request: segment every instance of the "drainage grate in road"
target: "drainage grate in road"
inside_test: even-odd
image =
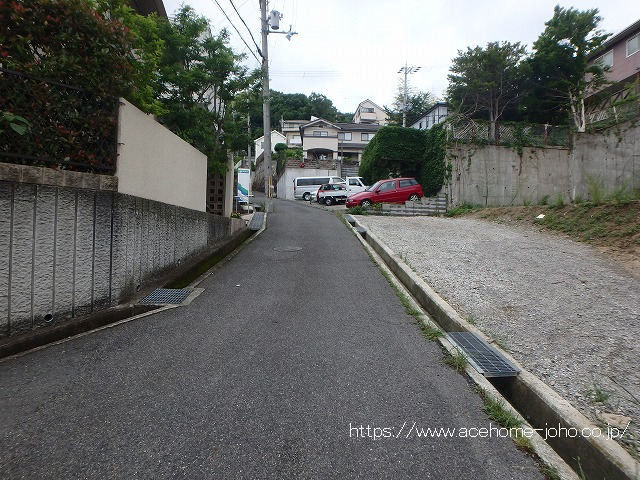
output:
[[[292,246],[281,246],[277,247],[274,247],[274,250],[278,252],[296,252],[302,250],[302,247]]]
[[[256,231],[261,230],[264,219],[264,212],[255,212],[250,221],[248,225],[248,229],[251,231]]]
[[[176,289],[171,289],[161,288],[155,290],[150,294],[137,303],[143,305],[181,305],[194,290],[190,288]]]
[[[509,361],[497,350],[476,334],[469,332],[450,332],[446,334],[452,344],[458,347],[465,356],[471,365],[480,373],[487,377],[508,377],[515,376],[521,371]]]

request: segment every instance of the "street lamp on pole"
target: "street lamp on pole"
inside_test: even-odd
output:
[[[404,73],[404,83],[403,96],[402,113],[403,115],[402,126],[406,128],[406,116],[407,104],[408,86],[407,79],[408,75],[417,72],[422,68],[419,66],[407,66],[406,61],[404,66],[399,69],[398,73]]]

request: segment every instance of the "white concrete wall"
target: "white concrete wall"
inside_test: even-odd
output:
[[[118,192],[200,211],[206,211],[207,167],[207,157],[159,123],[154,120],[153,116],[145,114],[126,100],[121,99],[118,132],[118,159],[117,164]]]
[[[293,183],[295,178],[300,177],[325,176],[338,176],[337,169],[321,169],[299,168],[286,168],[285,170],[279,179],[277,185],[277,198],[291,200],[295,200],[294,196]]]
[[[272,152],[275,152],[275,145],[279,143],[287,143],[287,137],[277,131],[273,130],[271,133],[271,148]],[[262,146],[264,136],[254,140],[255,159],[259,158],[263,154],[264,150],[263,145]]]

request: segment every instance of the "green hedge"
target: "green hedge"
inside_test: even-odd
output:
[[[446,174],[446,164],[445,160],[446,146],[446,133],[442,127],[438,126],[426,131],[394,126],[380,128],[364,150],[358,174],[364,178],[366,183],[371,184],[378,180],[391,177],[415,177],[423,187],[425,196],[432,196],[438,193],[443,186]]]

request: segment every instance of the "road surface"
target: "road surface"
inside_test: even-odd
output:
[[[424,340],[387,283],[354,236],[331,213],[294,202],[276,201],[265,232],[200,285],[206,290],[188,306],[162,312],[0,363],[0,478],[157,478],[394,478],[517,479],[542,478],[534,461],[503,438],[469,438],[478,427],[491,427],[480,400],[464,377],[442,364],[442,353],[437,344]],[[429,436],[426,428],[448,428],[439,438]]]

